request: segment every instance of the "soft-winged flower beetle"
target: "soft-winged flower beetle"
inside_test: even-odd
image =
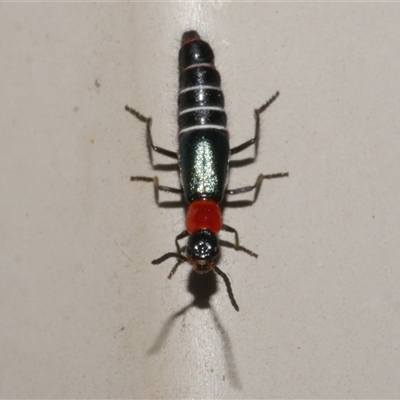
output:
[[[167,253],[157,259],[153,260],[151,264],[159,264],[172,257],[177,260],[169,275],[170,279],[181,263],[186,262],[191,263],[195,271],[200,274],[215,271],[224,280],[230,300],[234,308],[239,312],[239,308],[233,294],[230,282],[226,274],[220,270],[216,264],[216,259],[220,252],[219,232],[223,230],[234,234],[234,249],[246,252],[249,256],[258,257],[255,253],[240,245],[237,231],[222,222],[220,204],[226,196],[253,191],[258,192],[264,179],[287,177],[289,173],[279,173],[267,175],[259,175],[254,185],[233,189],[227,189],[228,176],[230,164],[230,156],[238,153],[257,143],[259,138],[260,124],[260,116],[278,96],[278,91],[262,106],[255,110],[255,133],[253,138],[235,147],[230,148],[227,126],[227,118],[224,108],[224,98],[221,88],[221,77],[214,64],[214,54],[209,44],[201,39],[198,33],[193,30],[183,33],[179,55],[179,85],[178,108],[179,143],[177,153],[154,145],[151,132],[151,120],[128,106],[124,108],[146,125],[146,134],[149,147],[154,151],[178,161],[180,175],[181,189],[159,185],[158,177],[132,176],[131,181],[153,182],[157,194],[159,190],[183,195],[188,204],[186,219],[186,229],[178,235],[175,240],[177,251]],[[187,245],[181,249],[178,240],[188,237]]]

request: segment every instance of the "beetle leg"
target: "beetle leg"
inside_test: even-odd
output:
[[[135,176],[133,176],[129,179],[132,181],[136,181],[153,182],[154,185],[156,202],[159,203],[159,190],[172,193],[181,194],[183,193],[182,189],[159,185],[159,180],[157,176],[153,177]]]
[[[231,155],[236,154],[246,149],[252,145],[256,145],[257,148],[257,142],[258,143],[260,128],[260,116],[276,99],[279,95],[279,94],[278,90],[266,103],[259,108],[254,110],[255,120],[255,134],[253,138],[245,142],[240,145],[235,147],[230,150]]]
[[[238,251],[242,251],[245,252],[251,256],[255,257],[256,259],[258,256],[258,255],[252,251],[242,246],[240,246],[239,241],[239,237],[237,231],[233,228],[227,225],[223,224],[222,229],[223,230],[227,232],[234,233],[235,238],[234,249]]]
[[[176,236],[175,241],[176,246],[179,254],[182,254],[182,249],[179,244],[178,242],[179,240],[188,236],[189,236],[187,229]]]
[[[266,175],[260,174],[257,179],[254,185],[250,186],[247,186],[235,189],[228,189],[226,190],[226,194],[234,195],[237,194],[249,192],[255,189],[255,193],[254,198],[252,202],[255,202],[257,198],[261,185],[264,179],[273,179],[277,178],[288,177],[289,173],[287,172],[285,173],[279,173]]]
[[[164,155],[165,156],[178,160],[178,156],[177,153],[160,147],[154,145],[153,142],[152,138],[151,129],[152,119],[144,116],[134,109],[133,109],[126,105],[125,110],[129,112],[142,122],[146,124],[146,133],[148,144],[151,148],[154,151]]]

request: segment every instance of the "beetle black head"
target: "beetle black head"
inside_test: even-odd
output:
[[[177,259],[177,262],[169,274],[168,278],[171,278],[176,271],[179,265],[184,262],[188,262],[192,264],[194,271],[200,274],[206,273],[212,270],[223,278],[232,304],[236,311],[239,311],[239,308],[234,297],[229,279],[226,274],[219,269],[215,264],[215,260],[219,253],[219,242],[216,234],[206,230],[200,230],[190,234],[186,248],[186,256],[180,253],[173,252],[167,253],[157,259],[152,261],[152,264],[159,264],[172,257]]]
[[[219,242],[216,234],[210,231],[206,230],[200,230],[191,234],[188,239],[186,251],[187,256],[189,260],[192,264],[194,269],[197,273],[205,273],[210,271],[214,266],[214,262],[215,258],[219,255]]]

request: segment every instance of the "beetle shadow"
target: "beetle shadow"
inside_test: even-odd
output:
[[[150,159],[151,165],[153,170],[158,171],[166,171],[164,172],[176,171],[178,174],[179,172],[179,166],[176,162],[174,163],[162,163],[153,164],[153,160],[151,156]]]
[[[221,208],[222,210],[226,208],[243,208],[253,206],[256,201],[257,200],[260,189],[258,189],[255,194],[253,199],[252,200],[244,199],[239,200],[229,201],[224,198],[223,202],[221,204]]]
[[[209,309],[213,321],[222,343],[225,364],[227,373],[227,377],[232,386],[237,389],[241,388],[240,379],[237,370],[229,334],[223,325],[210,301],[211,297],[218,291],[218,285],[215,273],[198,274],[193,269],[189,276],[187,288],[188,292],[192,294],[194,298],[192,302],[185,306],[175,313],[170,316],[165,322],[160,332],[149,349],[146,354],[151,355],[158,353],[166,342],[171,331],[180,316],[184,316],[191,308],[196,307],[200,309]]]
[[[230,168],[239,168],[247,166],[254,163],[256,161],[257,155],[254,155],[254,156],[241,159],[231,160],[229,161]]]
[[[178,195],[180,196],[180,200],[167,200],[159,201],[159,193],[155,187],[154,188],[154,195],[155,201],[158,207],[163,208],[167,208],[171,209],[176,208],[181,208],[185,209],[186,203],[183,198],[182,195]]]

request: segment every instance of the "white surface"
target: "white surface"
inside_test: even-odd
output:
[[[244,3],[94,4],[4,3],[0,5],[1,75],[1,167],[0,396],[11,398],[266,398],[294,398],[339,397],[394,398],[400,395],[399,151],[400,57],[399,4]],[[225,222],[239,230],[242,243],[260,254],[258,260],[225,249],[220,266],[230,277],[241,312],[234,312],[222,284],[211,300],[213,309],[190,308],[185,315],[168,320],[193,300],[186,288],[190,267],[182,265],[172,281],[166,279],[173,261],[154,267],[149,261],[174,248],[174,236],[184,228],[183,210],[156,207],[151,184],[129,182],[130,174],[153,175],[145,145],[144,126],[123,110],[126,103],[152,117],[155,143],[172,150],[176,145],[177,55],[182,31],[195,28],[213,46],[225,93],[233,146],[253,135],[253,110],[279,89],[282,95],[262,117],[262,131],[257,163],[232,171],[230,188],[253,183],[257,174],[290,171],[290,178],[264,182],[258,201],[253,207],[225,210]],[[157,171],[163,185],[177,185],[176,174]]]

